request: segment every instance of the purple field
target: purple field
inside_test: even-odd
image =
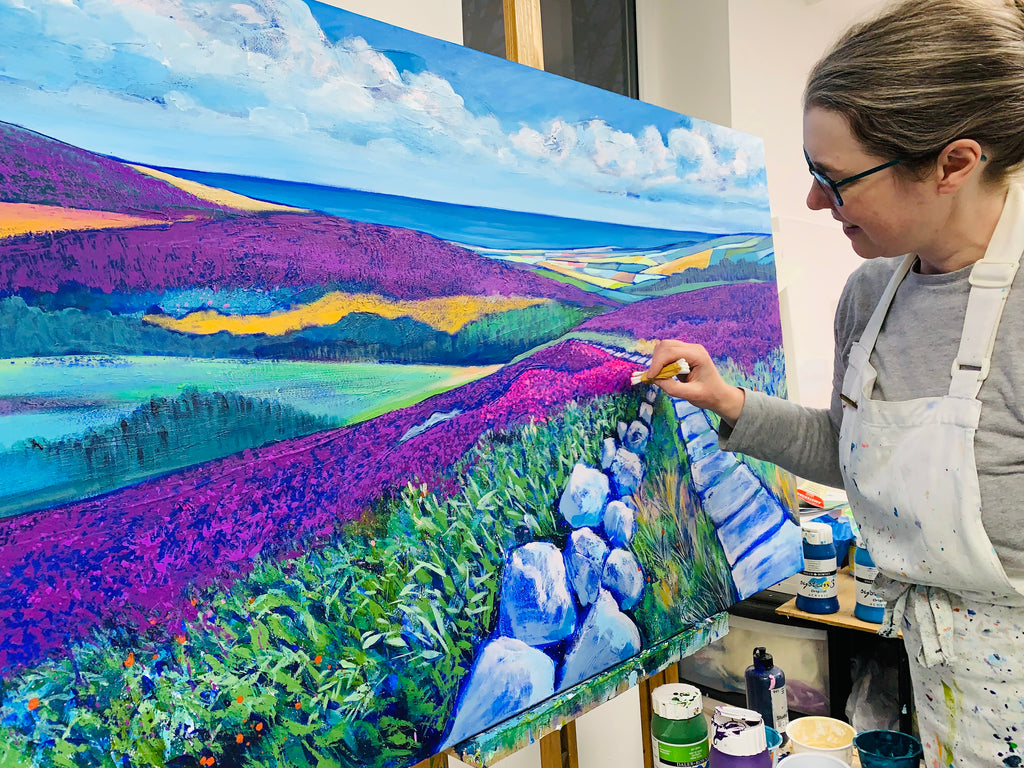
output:
[[[400,299],[420,299],[467,294],[476,295],[537,296],[591,305],[610,302],[580,288],[540,277],[534,273],[482,258],[467,250],[417,231],[356,222],[322,215],[276,214],[267,216],[210,221],[196,221],[121,230],[50,234],[6,240],[0,246],[0,295],[27,289],[55,293],[63,284],[74,283],[105,292],[158,292],[170,289],[197,286],[258,288],[342,284],[355,292],[381,291]]]
[[[285,441],[175,473],[99,497],[0,521],[0,672],[31,665],[88,636],[90,629],[107,622],[174,634],[183,618],[191,618],[186,591],[244,576],[259,556],[287,557],[318,541],[325,544],[344,522],[362,517],[381,494],[415,479],[442,493],[455,487],[449,468],[473,446],[482,432],[545,417],[569,401],[624,390],[635,366],[577,342],[561,343],[479,381],[356,426]],[[402,436],[436,412],[463,412],[402,443]]]
[[[0,201],[49,205],[153,216],[174,220],[190,212],[221,214],[232,210],[201,199],[167,183],[147,176],[128,166],[8,123],[0,122]]]
[[[749,373],[756,363],[782,344],[777,288],[774,283],[740,283],[706,288],[639,302],[588,320],[578,330],[624,333],[638,339],[679,339],[705,346],[714,359],[730,358]]]

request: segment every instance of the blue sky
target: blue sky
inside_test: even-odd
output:
[[[757,139],[431,38],[427,38],[318,3],[289,0],[0,0],[0,118],[91,150],[141,163],[314,183],[451,202],[666,229],[709,231],[770,231],[762,142]]]

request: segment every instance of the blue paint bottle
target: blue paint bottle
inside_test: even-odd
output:
[[[831,527],[827,523],[813,522],[805,522],[802,526],[804,569],[800,575],[796,607],[800,610],[810,613],[823,614],[836,613],[839,608],[836,577],[837,570],[835,546]]]
[[[873,592],[871,588],[878,571],[866,548],[860,545],[855,549],[854,562],[854,571],[856,595],[856,603],[854,613],[855,617],[863,621],[873,623],[881,623],[884,615],[884,600]]]
[[[782,669],[774,664],[773,656],[763,647],[756,647],[753,652],[753,664],[746,669],[745,676],[747,708],[760,713],[765,724],[773,728],[781,734],[785,734],[788,723],[788,706],[785,682],[785,675]]]

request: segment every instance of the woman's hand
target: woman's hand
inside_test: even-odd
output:
[[[674,378],[654,381],[656,385],[671,396],[687,400],[695,406],[715,412],[731,426],[735,425],[745,403],[745,395],[743,389],[726,384],[703,346],[675,340],[665,340],[657,343],[648,372],[649,377],[656,376],[665,365],[683,358],[689,366],[690,372],[683,381]]]

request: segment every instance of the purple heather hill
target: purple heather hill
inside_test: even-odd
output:
[[[224,214],[233,210],[201,199],[165,182],[148,176],[120,162],[103,157],[9,123],[0,122],[0,202],[11,202],[50,205],[131,214],[157,215],[170,220],[181,218],[183,213]]]
[[[587,320],[578,330],[626,334],[639,339],[678,339],[703,345],[715,359],[728,358],[750,372],[756,363],[782,344],[778,297],[776,284],[748,282],[715,286],[669,295],[631,304],[612,312]]]
[[[421,299],[465,294],[546,297],[588,306],[611,302],[577,287],[542,277],[532,272],[481,257],[470,251],[421,232],[313,214],[275,214],[105,231],[74,232],[29,236],[0,242],[0,296],[27,289],[54,293],[63,285],[76,284],[106,292],[157,292],[186,287],[253,288],[298,287],[335,284],[353,292],[377,292],[399,299]]]

